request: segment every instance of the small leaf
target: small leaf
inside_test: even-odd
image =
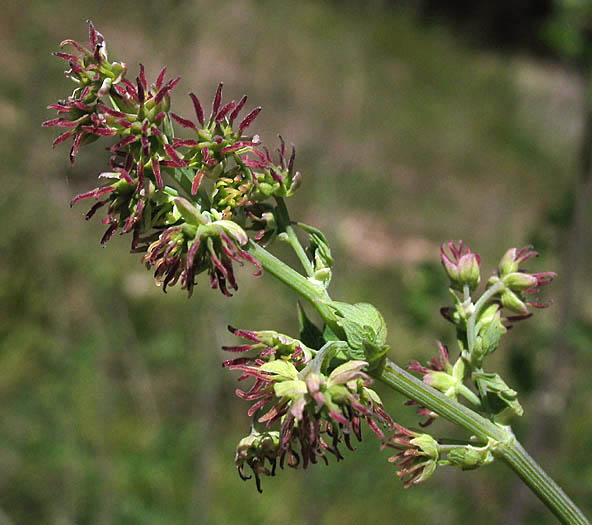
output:
[[[484,386],[487,392],[487,396],[490,407],[497,413],[507,408],[509,408],[514,414],[519,416],[523,415],[524,410],[518,400],[518,393],[507,385],[503,380],[500,375],[496,373],[474,372],[472,377],[476,383]]]
[[[339,338],[331,328],[329,325],[325,325],[323,329],[323,333],[322,333],[324,341],[328,342],[331,341],[337,341],[341,340]]]
[[[282,360],[275,360],[270,362],[266,363],[259,368],[260,371],[270,373],[274,375],[273,380],[283,381],[288,380],[298,380],[298,372],[294,365],[286,361]]]
[[[288,380],[279,382],[274,384],[274,392],[277,397],[289,397],[293,398],[299,395],[307,394],[307,387],[305,382],[300,380]]]
[[[321,348],[325,342],[322,331],[315,325],[309,319],[299,301],[297,305],[298,309],[298,316],[300,335],[300,340],[307,346],[313,349],[317,350]]]
[[[175,197],[173,200],[177,209],[185,221],[193,225],[198,226],[207,222],[204,216],[200,212],[197,207],[190,202],[186,199],[181,197]]]

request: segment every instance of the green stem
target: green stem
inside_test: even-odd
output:
[[[474,405],[475,407],[482,408],[482,404],[480,398],[476,394],[463,384],[457,386],[457,390],[458,394],[464,397],[468,401]]]
[[[467,324],[467,340],[469,353],[472,353],[475,343],[475,326],[477,318],[485,304],[494,296],[503,289],[504,285],[501,280],[485,291],[475,304],[473,312]]]
[[[378,379],[395,390],[448,420],[462,427],[482,440],[486,442],[491,438],[498,442],[494,454],[504,460],[562,523],[573,525],[582,525],[589,524],[588,520],[573,502],[524,449],[511,432],[495,424],[457,402],[450,399],[412,376],[387,359]]]
[[[523,448],[509,429],[497,425],[465,406],[445,396],[399,367],[387,358],[384,365],[374,373],[375,377],[386,385],[451,422],[463,428],[486,443],[491,438],[497,442],[494,453],[498,457],[504,460],[562,523],[577,525],[589,525],[589,521],[557,484],[552,480]],[[329,297],[324,287],[316,286],[307,279],[258,245],[251,241],[247,247],[249,251],[262,265],[264,269],[306,299],[338,336],[343,337],[343,332],[337,324],[337,318],[333,310],[326,305]],[[476,311],[491,297],[500,290],[493,286],[481,298],[476,305]]]
[[[475,344],[476,336],[476,321],[483,308],[491,298],[495,296],[504,286],[502,282],[500,281],[485,291],[481,297],[477,301],[474,305],[472,313],[467,323],[467,336],[468,352],[472,357]],[[483,409],[488,413],[492,415],[492,411],[487,396],[487,392],[484,385],[481,381],[476,381],[477,386]]]
[[[306,273],[311,278],[314,274],[314,269],[304,249],[301,244],[291,223],[286,205],[284,199],[280,197],[276,198],[277,204],[277,218],[279,227],[287,236],[287,241],[293,249]]]
[[[274,256],[266,250],[251,240],[247,247],[248,251],[261,263],[264,270],[265,270],[299,294],[312,305],[323,319],[338,336],[344,336],[342,329],[337,324],[338,319],[333,309],[327,305],[327,301],[331,300],[327,292],[322,285],[316,285]]]
[[[562,523],[573,525],[585,525],[590,523],[586,517],[574,503],[563,491],[541,468],[531,456],[527,453],[519,442],[515,441],[504,452],[501,457]]]

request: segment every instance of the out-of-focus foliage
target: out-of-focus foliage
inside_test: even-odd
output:
[[[256,280],[244,274],[237,297],[227,301],[202,286],[190,301],[177,289],[164,296],[122,240],[100,248],[101,224],[84,223],[82,210],[66,207],[71,197],[91,185],[107,159],[102,149],[90,147],[70,169],[66,149],[50,151],[53,133],[38,126],[51,115],[43,107],[66,95],[61,62],[49,55],[65,37],[84,39],[87,17],[107,36],[111,56],[126,60],[132,69],[142,60],[152,77],[164,63],[183,79],[178,92],[194,90],[208,99],[221,79],[234,99],[247,91],[253,104],[265,106],[259,122],[268,141],[278,131],[297,145],[304,185],[292,204],[294,218],[320,226],[332,242],[336,264],[332,296],[343,301],[372,301],[387,317],[391,357],[401,364],[433,355],[436,337],[452,343],[452,334],[437,310],[447,299],[445,274],[438,268],[438,243],[461,237],[490,261],[502,255],[506,248],[535,240],[544,257],[539,268],[556,267],[574,165],[583,95],[576,76],[553,66],[469,48],[445,27],[425,27],[405,11],[307,1],[295,3],[262,0],[126,2],[78,2],[63,10],[54,2],[12,2],[0,21],[1,54],[0,109],[2,168],[0,258],[0,523],[110,524],[245,523],[327,524],[392,521],[415,523],[500,523],[512,475],[502,464],[467,473],[439,471],[426,485],[405,492],[382,454],[369,439],[341,463],[300,472],[284,471],[266,483],[261,496],[233,470],[234,446],[249,429],[243,404],[233,397],[234,378],[221,369],[221,345],[234,343],[225,324],[297,334],[295,297],[266,276]],[[564,279],[580,279],[580,317],[572,333],[579,361],[572,374],[575,395],[568,406],[551,399],[565,413],[562,428],[548,438],[557,442],[557,454],[544,464],[589,515],[592,465],[589,459],[590,385],[592,304],[590,276],[562,275],[547,293],[554,296]],[[517,326],[495,358],[512,385],[535,390],[558,312],[553,308],[541,313],[531,326]],[[413,410],[402,399],[378,387],[386,405],[403,425],[416,425]],[[532,523],[553,523],[546,511],[538,505]],[[528,434],[528,399],[524,421],[518,428],[521,438]],[[174,100],[188,111],[182,96]]]
[[[554,15],[548,22],[545,28],[544,34],[550,46],[563,55],[582,65],[589,65],[592,58],[592,4],[587,0],[556,0],[556,7]]]

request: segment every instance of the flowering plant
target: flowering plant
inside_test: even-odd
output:
[[[247,342],[223,348],[237,356],[222,364],[251,385],[235,394],[252,403],[247,413],[252,420],[250,433],[237,444],[235,463],[243,480],[253,475],[261,491],[261,475],[274,476],[277,467],[307,468],[311,464],[343,459],[343,446],[353,450],[352,439],[360,440],[366,426],[383,447],[397,450],[389,461],[395,464],[406,488],[425,481],[442,465],[471,470],[502,459],[525,481],[558,518],[567,523],[588,523],[584,515],[517,442],[509,422],[524,413],[516,393],[497,372],[484,371],[487,357],[498,349],[508,327],[533,315],[530,309],[548,306],[531,298],[555,277],[553,272],[531,273],[520,267],[537,253],[530,247],[507,250],[481,292],[481,258],[461,241],[442,244],[441,261],[450,283],[451,305],[440,309],[443,316],[454,325],[457,351],[455,361],[447,346],[438,341],[439,354],[425,365],[413,360],[407,368],[421,379],[396,366],[386,355],[389,350],[386,321],[372,304],[333,301],[328,292],[334,263],[327,237],[315,227],[291,221],[285,202],[299,187],[302,177],[295,169],[295,149],[288,152],[281,136],[275,160],[258,135],[249,131],[261,108],[244,111],[247,97],[224,103],[222,83],[216,91],[208,118],[199,97],[190,93],[195,115],[193,120],[172,111],[171,94],[181,78],[165,80],[166,68],[149,84],[142,64],[134,82],[127,79],[127,64],[109,60],[104,37],[90,23],[88,44],[65,40],[62,45],[73,46],[75,54],[55,53],[70,65],[65,75],[77,85],[69,98],[48,106],[59,114],[42,125],[67,129],[54,140],[54,147],[71,139],[70,159],[73,164],[82,146],[100,138],[111,138],[109,166],[99,174],[99,187],[72,198],[72,206],[83,200],[95,201],[85,217],[89,219],[105,207],[103,245],[117,233],[131,233],[131,251],[144,254],[142,259],[164,291],[177,284],[191,296],[201,273],[207,273],[210,286],[228,297],[238,288],[233,265],[252,264],[256,277],[264,271],[296,291],[321,316],[321,327],[311,321],[301,304],[298,310],[299,336],[295,338],[270,330],[230,329],[231,333]],[[372,383],[376,381],[405,395],[423,419],[418,425],[425,428],[440,416],[468,431],[466,440],[452,442],[393,422]],[[267,251],[276,240],[288,243],[299,258],[302,274]],[[189,133],[187,139],[175,136],[175,123]]]

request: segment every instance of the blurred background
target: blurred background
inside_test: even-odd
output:
[[[220,367],[223,344],[236,344],[224,326],[279,330],[296,336],[295,296],[267,276],[254,279],[244,272],[239,293],[227,301],[202,282],[191,301],[177,288],[164,295],[129,249],[129,239],[116,237],[104,249],[98,244],[103,228],[99,220],[84,222],[85,206],[69,208],[71,196],[92,188],[107,159],[101,143],[84,149],[71,169],[65,145],[50,149],[56,132],[39,126],[54,115],[44,107],[71,92],[62,61],[49,55],[65,37],[86,42],[89,17],[106,37],[111,57],[128,62],[132,79],[140,60],[153,79],[163,64],[184,78],[173,97],[179,112],[190,113],[186,93],[192,90],[208,102],[222,79],[228,100],[248,92],[250,104],[265,106],[256,126],[265,142],[274,143],[277,132],[296,144],[304,186],[289,204],[294,218],[323,228],[337,257],[331,296],[340,300],[372,302],[386,315],[392,358],[401,365],[433,356],[437,337],[452,345],[453,332],[437,311],[450,300],[437,255],[440,242],[461,238],[482,255],[484,272],[492,271],[506,248],[533,243],[542,256],[528,267],[560,272],[545,296],[556,303],[513,329],[489,364],[520,392],[526,415],[514,424],[518,437],[588,515],[592,515],[592,387],[588,371],[592,365],[592,279],[590,273],[590,88],[591,2],[539,0],[486,2],[414,0],[397,1],[127,1],[5,1],[0,24],[0,116],[2,167],[0,264],[0,524],[224,524],[475,523],[555,523],[552,517],[502,463],[467,473],[442,468],[425,484],[405,491],[371,435],[341,462],[300,471],[286,470],[263,482],[263,495],[237,477],[233,462],[235,444],[248,432],[247,403],[234,397],[235,377]],[[418,420],[403,398],[377,386],[390,412],[402,424],[416,426]],[[460,435],[441,420],[430,427],[440,436]]]

